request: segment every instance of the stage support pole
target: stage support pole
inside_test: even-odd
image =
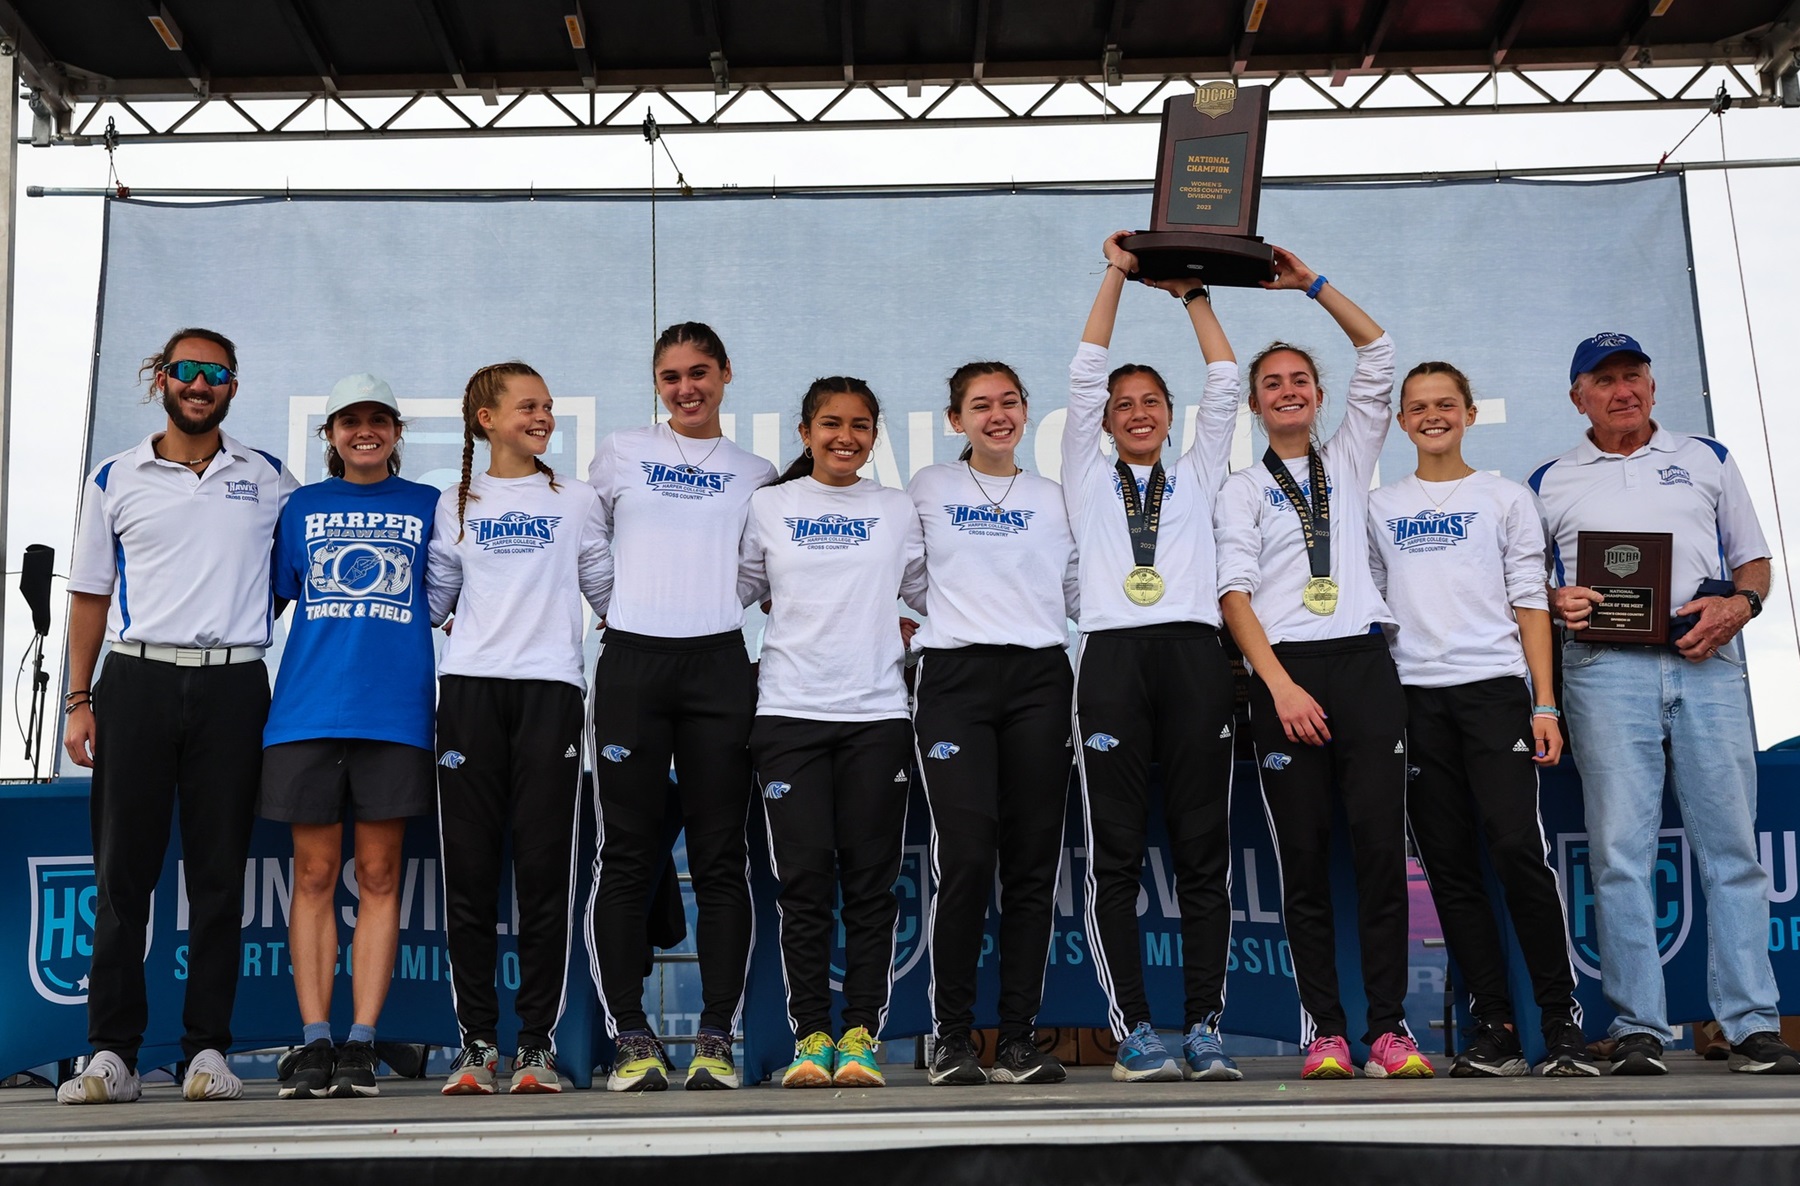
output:
[[[7,535],[8,493],[11,475],[10,460],[11,389],[17,197],[17,130],[19,105],[19,62],[16,46],[9,41],[0,44],[0,236],[0,268],[5,276],[0,292],[0,572],[11,559]],[[7,593],[0,587],[0,651],[4,651]]]

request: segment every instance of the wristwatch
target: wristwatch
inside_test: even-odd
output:
[[[1745,597],[1750,607],[1750,615],[1753,620],[1763,611],[1763,598],[1752,589],[1737,589],[1734,595]]]
[[[1199,285],[1183,294],[1180,298],[1185,308],[1190,305],[1196,300],[1205,300],[1210,302],[1210,295],[1206,285]]]

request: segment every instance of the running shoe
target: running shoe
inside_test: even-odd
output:
[[[549,1094],[560,1093],[564,1088],[556,1070],[553,1051],[535,1046],[522,1046],[516,1053],[509,1088],[509,1094]]]
[[[329,1096],[340,1099],[374,1097],[380,1095],[376,1077],[376,1067],[379,1060],[374,1045],[361,1041],[347,1041],[336,1049],[335,1069],[330,1079]]]
[[[837,1063],[831,1079],[834,1085],[856,1087],[885,1087],[885,1078],[874,1058],[880,1043],[862,1026],[847,1031],[837,1044]]]
[[[740,1080],[733,1061],[732,1041],[729,1035],[719,1030],[702,1028],[696,1039],[684,1086],[688,1090],[721,1089],[734,1089],[740,1086]]]
[[[1631,1032],[1619,1038],[1611,1056],[1612,1075],[1660,1075],[1668,1073],[1663,1058],[1663,1046],[1658,1038],[1651,1034],[1640,1032]]]
[[[1155,1082],[1178,1081],[1184,1077],[1175,1060],[1149,1021],[1139,1023],[1119,1046],[1112,1070],[1112,1080],[1123,1082]]]
[[[1483,1022],[1477,1025],[1474,1037],[1468,1047],[1455,1057],[1450,1073],[1453,1078],[1526,1076],[1530,1071],[1515,1031],[1504,1025]]]
[[[644,1092],[665,1090],[668,1085],[670,1070],[664,1048],[655,1035],[646,1030],[622,1031],[617,1037],[614,1064],[607,1081],[607,1090],[613,1092]]]
[[[1347,1040],[1341,1036],[1319,1036],[1308,1047],[1302,1074],[1305,1079],[1347,1079],[1354,1077],[1354,1065]]]
[[[1376,1078],[1434,1078],[1433,1067],[1423,1054],[1419,1052],[1413,1039],[1403,1031],[1389,1031],[1379,1036],[1372,1045],[1370,1057],[1364,1065],[1364,1076]]]
[[[783,1077],[781,1086],[788,1088],[824,1087],[832,1085],[837,1053],[836,1047],[827,1033],[815,1032],[796,1042],[795,1058]]]
[[[57,1101],[64,1104],[126,1103],[138,1101],[141,1093],[140,1079],[136,1072],[129,1069],[119,1055],[111,1051],[100,1051],[93,1055],[79,1074],[59,1084],[56,1095]]]
[[[1602,1070],[1589,1054],[1585,1037],[1580,1027],[1570,1019],[1561,1019],[1545,1026],[1546,1057],[1537,1069],[1539,1074],[1551,1077],[1599,1076]]]
[[[1233,1081],[1242,1079],[1242,1073],[1233,1059],[1225,1054],[1217,1025],[1217,1018],[1213,1017],[1190,1028],[1183,1040],[1183,1054],[1185,1065],[1185,1078],[1189,1080]]]
[[[1030,1036],[1000,1037],[993,1067],[986,1073],[989,1081],[1002,1084],[1055,1084],[1064,1082],[1068,1076],[1064,1066],[1053,1054],[1040,1050]]]
[[[327,1098],[331,1093],[331,1082],[337,1060],[330,1038],[321,1038],[298,1048],[290,1050],[281,1056],[277,1064],[278,1098]]]
[[[1748,1035],[1742,1042],[1731,1044],[1729,1067],[1732,1071],[1749,1073],[1800,1074],[1800,1055],[1784,1043],[1778,1033],[1770,1031],[1760,1031]]]
[[[491,1094],[495,1092],[495,1073],[500,1055],[493,1044],[479,1040],[471,1040],[460,1052],[451,1067],[441,1093],[445,1095]]]
[[[240,1079],[228,1066],[223,1054],[219,1050],[207,1049],[200,1052],[189,1062],[183,1081],[183,1097],[190,1101],[217,1100],[234,1100],[242,1097],[243,1085]]]
[[[966,1033],[939,1038],[935,1044],[928,1072],[928,1080],[931,1085],[982,1085],[989,1080],[980,1063],[974,1047]]]

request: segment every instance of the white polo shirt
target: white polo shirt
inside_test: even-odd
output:
[[[103,460],[85,483],[69,584],[71,592],[110,596],[107,640],[188,647],[268,646],[272,642],[271,546],[280,510],[299,483],[273,455],[245,446],[222,432],[222,453],[198,476],[188,467],[156,457],[151,434],[133,448]]]
[[[1576,447],[1537,468],[1527,481],[1543,514],[1550,543],[1552,575],[1557,585],[1575,585],[1578,568],[1578,533],[1584,531],[1664,532],[1673,534],[1671,612],[1692,598],[1703,578],[1729,579],[1734,568],[1771,555],[1739,470],[1723,445],[1709,438],[1672,434],[1654,423],[1650,441],[1627,457],[1604,452],[1585,437]]]

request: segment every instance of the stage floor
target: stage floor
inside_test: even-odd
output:
[[[1677,1053],[1666,1078],[1638,1078],[1304,1082],[1296,1058],[1246,1059],[1244,1082],[1115,1085],[1104,1068],[1073,1068],[1068,1083],[1054,1087],[930,1088],[921,1070],[893,1069],[888,1089],[785,1091],[771,1085],[729,1092],[616,1095],[597,1090],[551,1096],[442,1098],[434,1081],[383,1080],[380,1098],[354,1101],[278,1101],[269,1082],[250,1085],[250,1098],[230,1103],[188,1104],[173,1085],[151,1086],[135,1106],[58,1107],[47,1089],[0,1090],[0,1164],[113,1161],[554,1157],[561,1158],[731,1156],[839,1151],[850,1134],[862,1150],[908,1150],[955,1146],[1218,1142],[1596,1148],[1800,1147],[1800,1077],[1750,1076]]]

